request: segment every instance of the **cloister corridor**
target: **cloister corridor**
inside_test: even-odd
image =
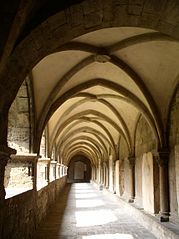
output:
[[[73,184],[67,184],[61,196],[57,202],[49,211],[47,216],[37,231],[35,239],[106,239],[134,239],[138,238],[153,239],[157,238],[150,231],[146,229],[140,224],[134,218],[130,216],[128,211],[126,210],[115,196],[105,191],[100,190],[92,184],[88,183],[75,183]]]
[[[0,239],[147,239],[151,238],[166,239],[179,239],[179,0],[40,0],[8,0],[0,2]]]

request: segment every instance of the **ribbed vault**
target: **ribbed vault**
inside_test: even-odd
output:
[[[165,136],[165,131],[168,114],[166,105],[169,106],[171,97],[175,88],[179,71],[176,60],[179,56],[179,44],[167,35],[149,29],[130,27],[122,27],[118,28],[109,28],[96,31],[86,34],[72,40],[61,47],[55,52],[47,56],[43,59],[33,68],[31,76],[33,81],[38,131],[37,151],[38,149],[41,135],[45,127],[48,127],[49,157],[52,153],[53,148],[56,149],[59,160],[67,164],[71,158],[77,153],[82,153],[88,157],[94,165],[99,162],[107,161],[110,154],[114,159],[118,159],[118,148],[119,140],[122,136],[127,146],[129,155],[135,155],[135,136],[136,126],[140,115],[143,115],[151,127],[155,135],[159,147],[163,147],[166,143]],[[161,89],[160,78],[166,83],[162,85],[165,94],[160,94]]]

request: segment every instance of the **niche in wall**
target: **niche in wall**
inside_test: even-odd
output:
[[[91,178],[91,167],[90,160],[86,157],[82,155],[75,155],[70,161],[68,168],[67,179],[68,177],[68,182],[89,182]]]

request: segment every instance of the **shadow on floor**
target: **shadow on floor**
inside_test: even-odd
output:
[[[70,183],[69,182],[61,192],[59,197],[56,201],[49,209],[47,213],[47,216],[43,219],[38,228],[34,234],[33,239],[44,239],[59,238],[60,229],[61,229],[62,222],[64,222],[64,216],[68,202],[70,192],[72,184]]]

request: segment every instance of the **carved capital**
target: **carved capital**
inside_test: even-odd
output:
[[[169,155],[169,151],[167,150],[162,150],[164,151],[159,151],[157,154],[153,155],[154,159],[158,162],[159,166],[168,166]]]
[[[133,156],[129,156],[128,158],[130,166],[133,167],[135,166],[135,157]]]

